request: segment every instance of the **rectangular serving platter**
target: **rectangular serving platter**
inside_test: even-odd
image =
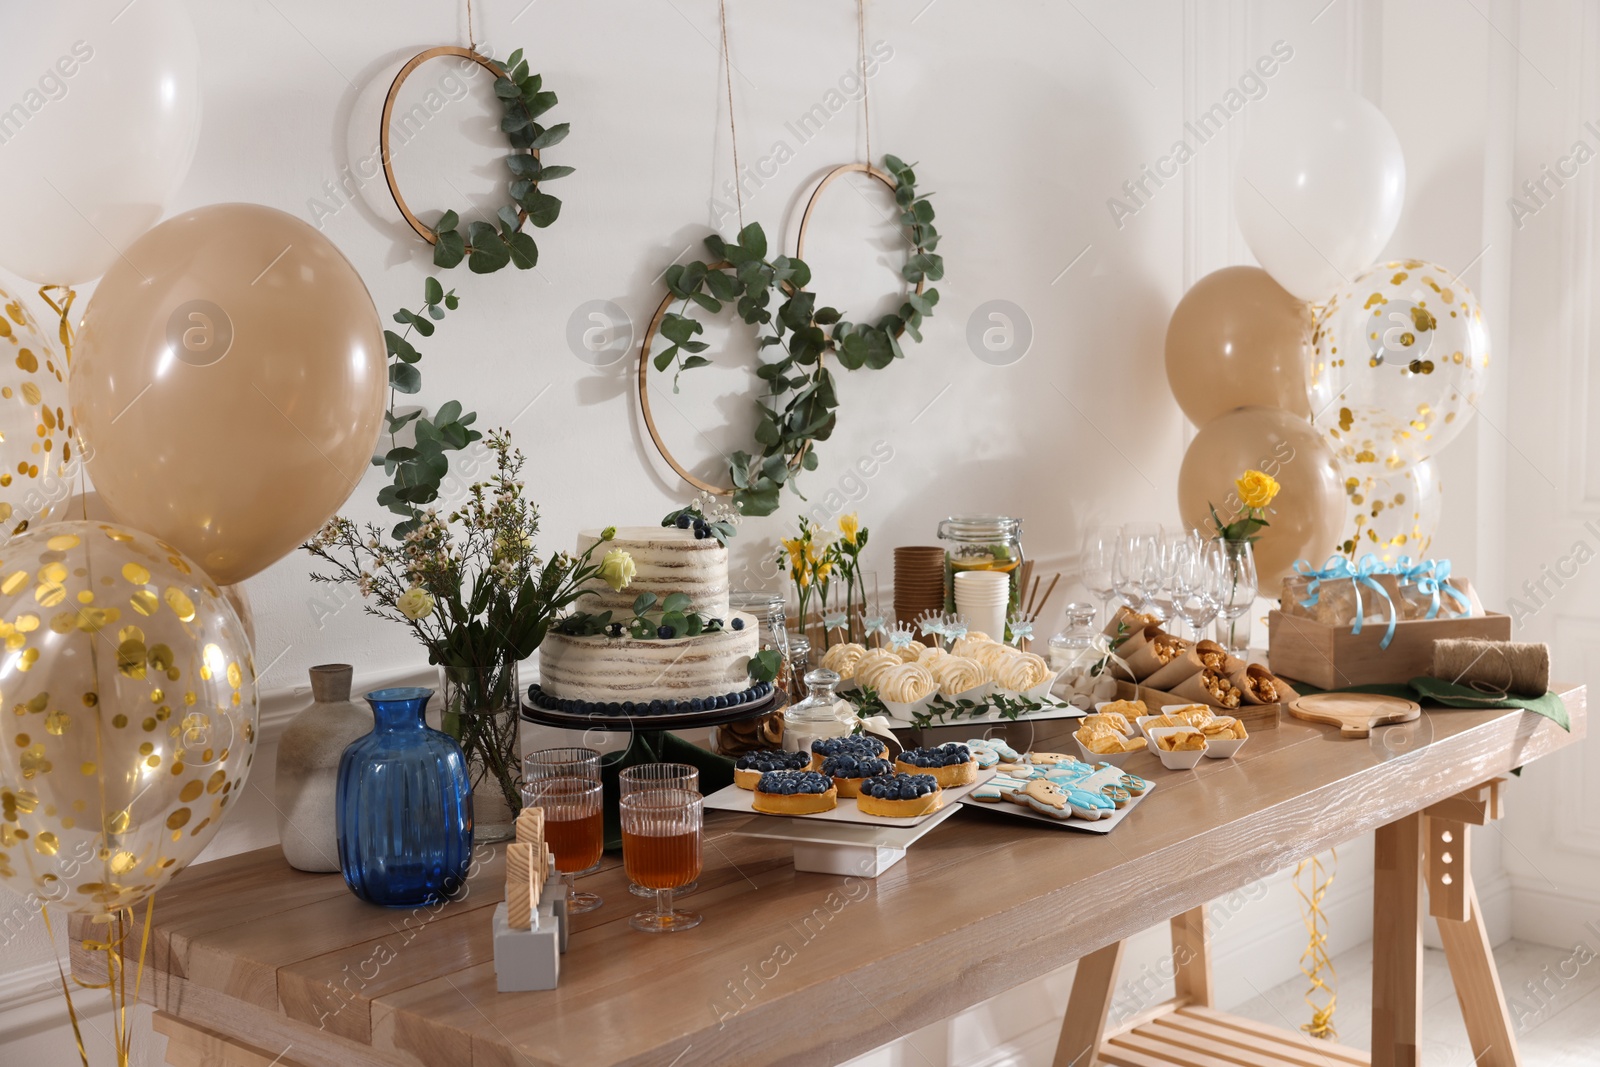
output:
[[[1074,817],[1059,819],[1036,811],[1030,807],[1002,799],[996,802],[980,801],[968,794],[962,798],[963,805],[1003,816],[1010,816],[1030,820],[1052,828],[1079,831],[1096,834],[1108,834],[1117,827],[1156,787],[1156,783],[1147,778],[1148,787],[1143,794],[1131,798],[1128,805],[1099,820],[1087,820]]]
[[[866,815],[859,810],[853,798],[840,798],[836,807],[829,811],[804,816],[772,815],[755,811],[753,807],[754,792],[732,784],[704,798],[704,808],[761,815],[763,819],[780,820],[796,823],[840,823],[861,826],[896,827],[915,827],[928,820],[938,818],[947,809],[952,809],[964,797],[994,774],[994,770],[980,770],[976,781],[968,785],[943,789],[943,805],[940,810],[923,815],[901,818]]]

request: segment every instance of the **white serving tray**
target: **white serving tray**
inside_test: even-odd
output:
[[[1053,828],[1081,831],[1098,834],[1108,834],[1124,819],[1155,789],[1157,783],[1147,778],[1148,787],[1143,794],[1131,798],[1127,806],[1097,820],[1087,820],[1076,817],[1060,819],[1038,812],[1026,805],[1022,805],[1003,799],[995,802],[979,801],[969,795],[962,799],[963,804],[985,811],[1032,820]]]
[[[995,709],[979,715],[931,722],[925,729],[942,729],[948,727],[962,727],[970,725],[989,725],[997,723],[1041,721],[1083,717],[1090,713],[1052,696],[1045,696],[1043,700],[1045,707],[1039,711],[1023,714],[1014,719],[1006,719]],[[911,728],[916,725],[912,719],[892,715],[886,716],[891,726],[897,729]]]
[[[815,823],[819,822],[851,824],[858,826],[913,828],[928,820],[940,817],[942,813],[952,808],[965,796],[995,773],[993,769],[979,769],[977,780],[968,785],[943,789],[943,806],[937,811],[918,816],[902,817],[872,816],[859,811],[854,798],[841,797],[833,810],[803,816],[771,815],[755,811],[753,807],[754,792],[731,784],[704,798],[703,805],[709,809],[761,815],[764,820],[781,820],[798,823]]]

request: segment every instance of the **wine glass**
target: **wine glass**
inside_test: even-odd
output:
[[[1084,533],[1081,557],[1082,583],[1090,594],[1100,601],[1102,612],[1106,613],[1109,621],[1109,604],[1116,590],[1113,566],[1117,548],[1118,530],[1115,526],[1101,524],[1088,527]]]
[[[603,901],[598,895],[576,890],[575,879],[598,868],[604,845],[601,783],[597,780],[580,777],[547,777],[524,783],[523,793],[524,806],[544,809],[545,840],[554,856],[556,869],[568,888],[567,909],[569,914],[579,914],[597,909]]]
[[[1219,581],[1219,612],[1226,620],[1225,635],[1219,628],[1219,637],[1226,637],[1225,644],[1230,654],[1246,655],[1248,641],[1239,641],[1236,636],[1236,621],[1251,610],[1258,590],[1258,580],[1252,545],[1248,542],[1213,542]]]
[[[1173,547],[1174,576],[1173,587],[1175,612],[1190,626],[1196,641],[1201,639],[1205,626],[1213,620],[1217,613],[1217,574],[1204,542],[1191,535],[1176,541]]]
[[[681,763],[646,763],[623,769],[619,776],[619,793],[623,797],[649,789],[675,789],[698,792],[699,786],[699,770],[692,765]],[[629,891],[636,896],[653,897],[656,892],[635,882],[630,882]],[[697,882],[692,881],[678,888],[678,892],[685,894],[697,889]]]
[[[702,922],[702,915],[673,909],[673,891],[695,881],[702,869],[703,799],[699,793],[683,789],[649,788],[621,798],[621,807],[624,865],[630,879],[655,892],[655,909],[640,911],[630,918],[631,928],[650,933],[672,932],[693,928]]]
[[[1115,591],[1129,607],[1137,610],[1146,598],[1144,585],[1146,570],[1144,558],[1148,545],[1148,534],[1130,524],[1122,527],[1119,531],[1113,558],[1113,583]]]

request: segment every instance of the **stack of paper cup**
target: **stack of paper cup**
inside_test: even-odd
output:
[[[955,574],[953,580],[956,612],[964,617],[969,631],[981,631],[997,641],[1003,641],[1010,594],[1009,576],[1005,572],[991,571],[962,571]]]

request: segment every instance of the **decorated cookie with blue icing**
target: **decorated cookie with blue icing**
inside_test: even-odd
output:
[[[1023,789],[1016,795],[1020,802],[1032,809],[1056,819],[1067,819],[1074,813],[1069,801],[1068,794],[1054,783],[1044,779],[1035,779],[1028,782]]]
[[[976,759],[981,770],[992,768],[1001,763],[1014,764],[1022,758],[1017,751],[999,738],[980,738],[966,741],[965,745]]]
[[[1066,799],[1073,815],[1086,820],[1093,821],[1111,814],[1115,809],[1114,803],[1103,795],[1076,788],[1067,787],[1065,791]]]
[[[1150,783],[1141,777],[1125,772],[1117,783],[1132,796],[1139,796],[1148,790]]]

